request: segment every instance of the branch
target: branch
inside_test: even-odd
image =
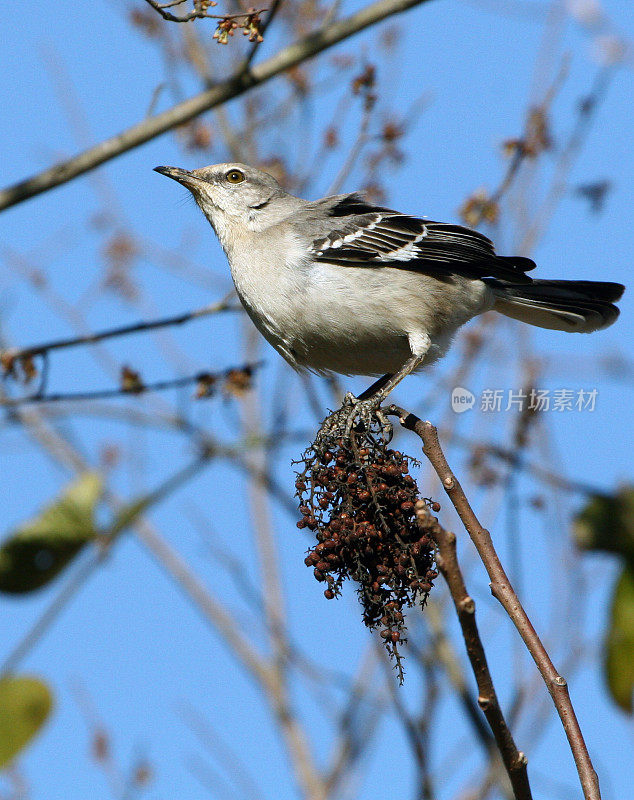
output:
[[[305,797],[311,800],[327,800],[323,782],[313,765],[305,737],[294,716],[289,714],[285,699],[281,692],[274,663],[261,656],[244,635],[234,619],[210,593],[199,578],[188,566],[179,554],[143,520],[136,525],[137,536],[165,570],[195,604],[209,623],[215,628],[244,666],[258,682],[287,737],[287,743],[292,753],[297,770],[299,782]]]
[[[268,10],[269,12],[264,22],[259,25],[259,36],[254,39],[256,40],[249,39],[254,42],[252,47],[242,66],[244,70],[248,69],[257,51],[260,44],[263,40],[266,31],[273,21],[279,10],[283,0],[273,0]]]
[[[601,494],[602,490],[599,486],[569,479],[563,476],[557,471],[544,467],[537,463],[529,461],[524,458],[517,464],[517,459],[512,449],[503,447],[493,442],[480,441],[440,428],[440,434],[450,436],[456,444],[474,451],[478,450],[508,465],[514,465],[518,471],[529,473],[539,481],[562,491],[587,495]]]
[[[404,11],[429,0],[380,0],[343,20],[338,21],[285,48],[267,60],[246,70],[240,70],[226,80],[185,101],[177,104],[168,110],[145,120],[66,161],[62,162],[29,178],[0,191],[0,211],[66,182],[192,119],[202,113],[240,95],[340,42],[388,17]]]
[[[269,700],[286,747],[297,782],[304,797],[313,800],[326,800],[325,778],[321,775],[313,756],[313,749],[295,706],[289,684],[288,656],[289,646],[279,559],[274,533],[272,515],[265,484],[257,478],[257,472],[266,473],[268,467],[267,454],[262,446],[255,443],[260,438],[261,407],[257,393],[253,392],[244,400],[242,422],[244,439],[253,441],[245,460],[249,468],[248,498],[253,524],[255,542],[262,579],[263,614],[271,645]],[[247,338],[245,356],[256,359],[259,342],[251,328]]]
[[[527,773],[527,760],[525,754],[518,751],[499,704],[475,618],[475,602],[468,594],[462,573],[457,559],[455,534],[446,531],[431,514],[425,502],[419,499],[416,508],[417,520],[421,529],[432,537],[437,547],[436,563],[448,586],[457,612],[468,655],[478,687],[478,704],[485,715],[489,724],[513,789],[516,800],[531,800],[532,796]]]
[[[169,326],[177,326],[207,316],[220,312],[241,310],[240,306],[228,303],[228,298],[220,301],[183,314],[151,321],[137,323],[86,335],[56,340],[47,343],[21,348],[11,348],[0,350],[0,365],[9,373],[16,362],[46,354],[52,351],[86,344],[90,344],[112,338]]]
[[[244,634],[232,615],[207,589],[199,578],[176,551],[156,533],[143,517],[129,521],[135,527],[138,538],[198,608],[250,674],[254,677],[288,735],[290,746],[297,760],[311,757],[302,732],[289,710],[285,699],[280,693],[275,664],[260,654]],[[45,631],[105,557],[127,527],[115,518],[112,528],[103,535],[108,540],[63,589],[33,628],[7,659],[2,670],[11,671],[41,637]],[[191,463],[169,478],[145,499],[148,505],[156,503],[207,463],[217,454],[213,448],[203,448],[201,454]],[[316,769],[304,769],[300,775],[304,796],[309,800],[326,800],[325,782]],[[117,497],[108,492],[106,499],[119,511],[121,506]],[[72,456],[73,467],[84,469],[85,465],[80,456]]]
[[[197,19],[207,18],[225,21],[230,21],[239,19],[252,17],[260,14],[269,9],[264,8],[244,13],[228,14],[224,15],[220,14],[208,14],[206,10],[209,4],[204,4],[200,2],[194,2],[194,10],[180,16],[170,13],[166,9],[182,4],[187,0],[172,0],[172,2],[160,3],[155,0],[147,0],[145,1],[167,21],[182,23]]]
[[[463,669],[448,637],[445,627],[439,604],[428,598],[425,607],[425,619],[432,634],[432,657],[442,665],[449,680],[463,707],[464,712],[473,728],[474,732],[488,755],[495,746],[495,742],[488,727],[483,719],[476,701],[472,698]],[[421,662],[425,655],[410,638],[407,647]]]
[[[428,421],[424,421],[396,405],[385,408],[387,414],[398,416],[401,424],[418,435],[423,443],[423,451],[435,470],[474,544],[489,575],[491,592],[502,605],[517,629],[539,670],[556,707],[569,742],[586,800],[601,800],[598,777],[593,767],[569,694],[565,679],[558,673],[512,587],[495,549],[489,532],[482,527],[469,503],[460,484],[450,468],[440,445],[436,428]]]
[[[271,691],[271,669],[265,658],[261,656],[244,634],[235,619],[227,610],[209,591],[202,581],[191,569],[184,559],[166,540],[161,537],[145,519],[140,519],[135,526],[136,536],[143,544],[169,576],[185,593],[220,636],[250,674],[267,690]]]
[[[86,583],[93,573],[102,563],[110,552],[106,548],[94,551],[89,558],[81,563],[43,611],[27,632],[13,648],[0,666],[0,680],[14,672],[18,666],[42,638],[61,613],[70,603],[77,593]]]
[[[591,91],[579,104],[576,122],[568,140],[560,153],[552,183],[547,195],[524,234],[523,238],[518,247],[518,252],[527,253],[532,250],[544,230],[547,221],[551,219],[557,206],[567,189],[567,179],[575,160],[580,152],[592,127],[592,122],[601,103],[605,98],[610,82],[616,71],[616,64],[609,63],[601,68],[596,75]]]
[[[353,684],[350,688],[344,705],[335,723],[338,734],[331,759],[331,765],[325,769],[325,784],[328,797],[342,797],[346,794],[344,784],[353,778],[355,767],[369,746],[379,721],[385,710],[385,700],[382,694],[377,691],[377,683],[375,679],[375,670],[380,660],[375,656],[376,648],[372,644],[359,660],[359,668]]]
[[[112,548],[127,530],[127,526],[121,524],[117,515],[126,509],[126,504],[107,491],[105,497],[114,513],[112,525],[99,533],[89,557],[80,564],[59,592],[45,608],[34,624],[12,650],[0,666],[0,678],[12,673],[48,630],[59,615],[67,606],[92,575],[95,570],[103,564],[110,555]],[[160,501],[207,465],[213,454],[209,452],[204,452],[164,481],[146,497],[146,511]],[[87,468],[85,463],[82,468]],[[141,520],[136,525],[141,525]]]
[[[408,740],[416,765],[418,776],[415,796],[419,800],[430,800],[433,796],[433,790],[431,784],[429,764],[428,727],[428,717],[423,724],[424,714],[417,720],[410,714],[393,678],[393,667],[387,654],[377,641],[376,647],[382,664],[386,673],[386,683],[394,708],[395,714],[401,723]],[[431,680],[428,673],[426,682],[426,692],[429,696]],[[437,698],[434,691],[434,703]]]
[[[137,373],[124,366],[122,373],[122,378],[120,386],[108,389],[66,393],[46,393],[39,391],[32,395],[21,397],[0,397],[0,408],[12,408],[33,404],[99,400],[125,396],[133,396],[191,385],[197,385],[196,397],[200,399],[213,396],[220,380],[230,383],[234,377],[240,380],[242,375],[248,379],[261,362],[254,364],[248,364],[238,368],[230,368],[217,373],[201,372],[191,375],[149,383],[143,383]]]
[[[549,137],[546,125],[546,116],[568,73],[569,60],[567,57],[544,99],[539,105],[530,108],[525,123],[524,132],[521,138],[508,140],[503,143],[503,148],[511,157],[506,171],[496,190],[489,196],[476,191],[463,205],[460,210],[461,215],[470,226],[475,228],[484,221],[491,223],[497,221],[501,200],[510,188],[526,159],[536,160],[539,155],[549,147]]]

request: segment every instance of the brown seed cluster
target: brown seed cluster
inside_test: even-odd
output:
[[[305,468],[298,476],[296,483],[302,517],[296,525],[316,532],[317,544],[308,551],[305,563],[313,568],[316,580],[327,584],[324,594],[329,600],[338,596],[344,581],[349,578],[358,584],[357,592],[363,608],[363,621],[369,628],[378,629],[390,656],[395,659],[400,681],[403,677],[402,659],[397,645],[406,642],[404,609],[417,603],[424,604],[437,573],[433,566],[433,549],[431,539],[416,524],[415,503],[419,499],[416,482],[409,472],[410,459],[399,451],[388,448],[376,431],[360,433],[353,432],[349,438],[323,436],[305,452],[302,462]]]

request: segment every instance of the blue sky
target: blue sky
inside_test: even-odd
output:
[[[89,736],[72,688],[79,680],[111,735],[118,763],[130,764],[139,753],[148,756],[156,773],[146,795],[153,798],[210,796],[187,766],[201,749],[182,719],[181,708],[193,705],[249,761],[266,797],[296,798],[284,755],[257,691],[198,613],[131,537],[122,542],[21,665],[51,682],[58,702],[52,721],[19,763],[36,798],[112,797],[104,776],[88,756]],[[170,134],[106,164],[97,178],[86,176],[0,214],[0,326],[10,344],[25,345],[72,333],[69,323],[46,304],[59,298],[84,310],[93,329],[184,311],[222,297],[231,284],[223,256],[203,218],[177,187],[152,171],[156,164],[201,167],[201,153],[185,154]],[[504,172],[499,143],[521,133],[547,6],[530,0],[503,14],[495,3],[429,2],[397,20],[402,38],[391,63],[378,72],[381,103],[398,113],[424,93],[427,104],[398,147],[408,156],[403,165],[384,165],[389,206],[437,219],[455,220],[463,199],[483,185],[493,190]],[[164,70],[155,48],[126,24],[126,4],[67,3],[63,10],[46,3],[13,19],[1,51],[0,182],[9,184],[128,127],[144,116]],[[609,702],[598,670],[598,654],[615,567],[613,559],[597,555],[578,558],[570,544],[567,522],[583,501],[579,496],[547,499],[560,505],[546,517],[528,507],[534,483],[519,479],[520,507],[516,518],[484,488],[471,490],[484,521],[496,534],[502,556],[514,564],[524,600],[559,664],[570,658],[560,628],[582,626],[588,650],[572,660],[571,691],[608,800],[624,799],[631,787],[632,723]],[[550,388],[599,388],[595,412],[552,414],[544,421],[540,457],[549,449],[555,470],[608,491],[631,478],[632,372],[611,376],[602,365],[607,355],[631,358],[634,312],[631,291],[624,296],[619,324],[590,338],[532,330],[530,345],[543,364],[542,382]],[[631,57],[613,77],[595,123],[571,174],[572,185],[607,179],[613,183],[601,214],[590,214],[586,202],[567,192],[533,253],[541,277],[630,281],[634,219],[631,103],[634,87]],[[154,525],[245,622],[245,629],[260,642],[263,637],[232,583],[212,559],[192,520],[200,510],[215,538],[245,562],[245,575],[257,582],[244,477],[235,468],[216,462],[150,516]],[[306,544],[287,512],[275,506],[275,529],[293,633],[316,659],[348,674],[368,643],[352,590],[330,604],[302,563]],[[116,340],[104,350],[115,364],[133,363],[147,380],[163,378],[169,370],[221,369],[240,362],[248,328],[229,316],[195,323],[170,333],[169,346],[157,335]],[[86,417],[59,424],[90,464],[97,465],[104,447],[116,442],[124,457],[111,477],[112,489],[129,498],[155,485],[192,456],[182,438]],[[94,215],[108,209],[157,247],[180,248],[209,285],[193,284],[142,256],[133,268],[142,298],[131,303],[98,288],[105,261]],[[47,458],[17,427],[2,431],[3,533],[33,514],[69,481],[72,473]],[[465,543],[461,546],[495,678],[504,702],[512,696],[514,669],[530,675],[530,665],[506,619],[490,597],[485,576]],[[577,102],[588,92],[597,68],[594,36],[567,16],[550,65],[553,74],[565,53],[570,53],[569,73],[551,108],[556,147],[570,134]],[[365,775],[351,797],[412,796],[412,774],[400,728],[388,717],[367,757]],[[574,770],[559,723],[553,717],[538,745],[527,745],[536,798],[579,796]],[[450,697],[439,707],[431,755],[441,763],[447,753],[455,776],[439,789],[439,798],[453,796],[478,761],[463,721],[459,739],[451,735],[461,712]],[[463,384],[473,390],[517,387],[520,378],[516,355],[526,343],[513,325],[499,326],[499,341]],[[85,351],[73,350],[53,358],[50,391],[111,385],[115,378]],[[269,347],[261,343],[259,354],[266,361],[257,381],[267,422],[273,415],[273,387],[282,379],[290,389],[300,428],[315,427],[296,381]],[[26,599],[1,599],[0,649],[7,654],[60,585]],[[196,404],[185,394],[179,399],[193,419],[232,439],[239,414],[236,403]],[[514,418],[511,414],[462,416],[457,429],[467,437],[505,441]],[[299,704],[311,725],[318,757],[326,759],[332,740],[318,703],[294,685]],[[317,97],[305,120],[285,121],[290,134],[315,146],[320,117],[331,114],[331,98]],[[55,84],[61,69],[72,76],[73,93],[89,124],[79,141],[62,106],[72,95]],[[625,38],[634,41],[630,3],[606,2],[605,12]],[[398,399],[416,409],[423,403],[432,377],[418,376],[399,389]],[[293,482],[290,462],[304,446],[294,441],[281,449],[275,475],[287,487]],[[372,57],[378,36],[375,29],[338,48]],[[326,191],[340,166],[334,158],[310,188],[314,197]],[[19,265],[39,269],[45,278],[45,294],[29,287]],[[508,224],[495,234],[501,252],[510,252],[514,239]],[[444,396],[429,413],[436,422],[452,418]],[[420,687],[411,677],[403,695],[414,704]],[[461,352],[459,342],[443,368],[449,373]],[[354,124],[344,127],[344,148],[353,144]],[[298,164],[307,153],[295,144],[289,159]],[[530,729],[519,726],[518,746],[530,741]],[[561,565],[560,596],[549,588]],[[357,189],[358,171],[348,178],[345,190]],[[400,436],[399,443],[414,452],[418,443]],[[459,528],[443,502],[446,524]],[[463,453],[455,448],[454,460],[464,470]],[[181,87],[186,96],[196,89],[192,80]],[[325,410],[329,396],[321,386],[318,393]],[[365,381],[355,378],[345,388],[360,388]],[[271,35],[259,57],[275,46]],[[519,542],[509,547],[515,524]],[[163,92],[160,109],[171,102]]]

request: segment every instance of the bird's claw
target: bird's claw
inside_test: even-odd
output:
[[[369,432],[375,419],[379,422],[383,439],[386,444],[391,440],[394,428],[381,408],[382,396],[375,396],[361,401],[349,392],[345,395],[342,407],[328,416],[324,421],[317,436],[317,443],[334,438],[349,438],[353,430]]]

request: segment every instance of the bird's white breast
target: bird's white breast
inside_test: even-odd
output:
[[[304,243],[290,230],[284,236],[247,232],[248,242],[230,243],[226,246],[236,290],[248,314],[266,339],[296,368],[352,374],[374,375],[397,371],[411,354],[408,336],[428,335],[432,343],[425,363],[430,363],[444,354],[456,329],[469,319],[492,305],[490,291],[482,282],[459,278],[454,281],[444,282],[419,273],[394,268],[350,267],[310,261]]]

